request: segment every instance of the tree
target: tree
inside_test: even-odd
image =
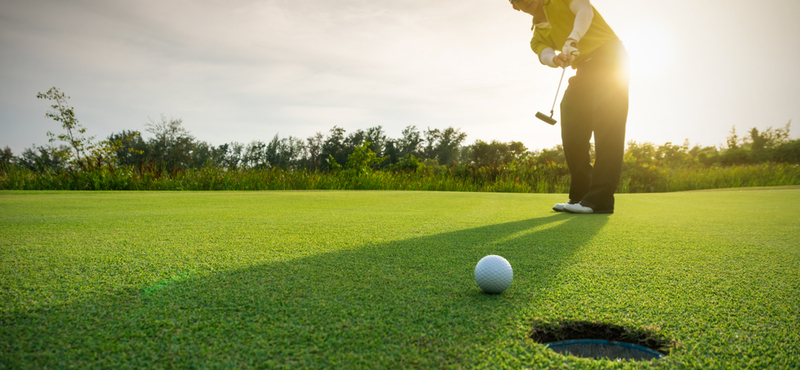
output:
[[[624,160],[628,162],[634,162],[645,165],[651,165],[655,163],[657,150],[654,144],[648,142],[642,143],[637,143],[633,141],[628,142],[628,147],[625,153]]]
[[[679,167],[685,164],[689,164],[693,163],[693,159],[689,153],[689,143],[687,139],[683,146],[674,145],[670,142],[668,142],[663,145],[658,147],[656,151],[656,158],[658,162],[658,165],[672,167]]]
[[[146,130],[154,135],[152,142],[152,153],[148,153],[158,163],[165,166],[171,170],[178,168],[187,168],[191,167],[192,152],[195,146],[195,138],[182,125],[182,119],[168,119],[162,115],[160,121],[156,122],[151,119],[146,125]]]
[[[222,167],[232,170],[238,169],[242,164],[242,153],[244,148],[243,144],[236,142],[230,142],[232,143],[220,145],[218,153],[220,159],[219,161]]]
[[[744,144],[746,144],[745,140],[741,139],[737,134],[734,125],[729,135],[726,139],[727,149],[724,149],[722,154],[718,158],[720,163],[724,165],[733,165],[748,163],[748,154]]]
[[[493,159],[493,153],[491,153],[491,149],[489,144],[481,140],[476,140],[474,144],[471,147],[471,160],[473,164],[477,167],[482,167],[492,165],[496,163]]]
[[[400,158],[399,151],[397,148],[397,140],[393,139],[387,139],[385,143],[383,154],[386,159],[383,165],[389,165],[394,164],[398,162]]]
[[[512,141],[508,143],[509,153],[511,156],[511,160],[517,159],[521,159],[528,155],[528,148],[521,142]]]
[[[541,151],[537,151],[533,153],[536,163],[541,164],[546,164],[550,163],[557,164],[566,164],[566,161],[562,145],[561,144],[549,149],[542,149]]]
[[[364,136],[364,141],[370,143],[369,148],[372,151],[378,156],[385,155],[384,151],[385,151],[386,142],[387,138],[383,131],[382,126],[375,126],[377,127],[368,128]]]
[[[0,169],[7,167],[12,165],[14,161],[14,158],[12,150],[7,146],[1,151],[0,152]]]
[[[62,167],[53,165],[57,163],[68,163],[72,168],[79,167],[86,172],[92,168],[107,165],[111,166],[117,162],[117,152],[123,147],[122,140],[113,141],[107,140],[96,144],[92,143],[93,137],[84,137],[86,130],[79,122],[75,116],[74,107],[70,107],[67,103],[69,97],[55,87],[44,93],[37,93],[37,98],[54,101],[56,103],[50,106],[55,110],[46,113],[46,116],[62,124],[62,128],[67,132],[56,135],[48,130],[47,135],[50,143],[54,143],[56,139],[66,142],[68,146],[51,147],[45,150],[39,147],[40,161],[53,164],[48,168]],[[35,155],[35,151],[29,150],[28,156]]]
[[[34,145],[32,148],[28,148],[24,150],[18,160],[19,165],[32,171],[39,172],[53,171],[55,172],[60,171],[66,168],[68,164],[63,156],[63,152],[71,150],[70,148],[63,145],[57,148],[52,146],[44,147],[40,146],[38,147]]]
[[[312,168],[316,170],[320,167],[320,159],[323,141],[324,137],[321,132],[317,132],[315,135],[307,138],[308,162],[308,167]]]
[[[150,151],[150,148],[141,136],[141,132],[133,130],[124,130],[119,133],[113,133],[107,137],[106,142],[110,142],[113,143],[118,142],[119,146],[112,154],[120,165],[137,165],[143,162],[148,156]]]
[[[729,136],[727,137],[726,141],[727,145],[727,149],[735,149],[739,148],[739,147],[742,142],[740,138],[738,136],[735,129],[735,126],[733,126]]]
[[[377,156],[376,153],[369,149],[371,143],[368,141],[364,141],[361,145],[356,147],[353,152],[348,156],[348,160],[345,167],[354,171],[359,174],[365,173],[369,171],[373,168],[381,164],[386,158]]]
[[[440,165],[449,165],[459,161],[460,147],[462,142],[466,139],[467,134],[460,131],[460,129],[456,129],[449,127],[439,133],[438,138],[438,142],[434,150],[435,156],[434,158],[437,159]]]
[[[789,141],[780,144],[775,150],[774,159],[777,161],[798,164],[800,164],[800,139]]]
[[[260,141],[252,141],[245,149],[242,159],[242,166],[246,168],[264,168],[269,166],[267,156],[267,144]],[[276,133],[275,140],[278,136]]]
[[[424,140],[422,138],[420,133],[415,126],[407,126],[402,132],[402,137],[397,142],[397,157],[403,157],[410,155],[417,157],[422,157],[422,147]]]
[[[425,138],[424,141],[424,146],[422,150],[422,157],[425,159],[436,159],[437,155],[436,148],[437,143],[440,139],[441,133],[439,129],[432,129],[428,128],[424,133]]]
[[[711,146],[703,147],[696,145],[688,152],[690,156],[695,159],[701,164],[707,167],[712,166],[714,159],[719,153],[716,147]]]
[[[85,155],[84,151],[92,147],[91,141],[93,137],[86,138],[84,135],[86,130],[79,122],[75,116],[74,107],[69,107],[66,100],[70,98],[54,86],[45,93],[37,93],[36,98],[50,100],[56,103],[50,106],[55,110],[48,112],[45,116],[61,123],[63,128],[67,132],[57,135],[48,131],[49,142],[53,143],[57,139],[68,143],[78,161],[81,161]],[[52,154],[59,156],[68,161],[72,160],[72,155],[70,150],[58,150]]]
[[[527,153],[527,148],[520,142],[513,141],[509,143],[504,143],[493,140],[490,144],[480,140],[476,140],[474,144],[469,147],[468,156],[475,165],[479,167],[488,166],[501,166],[510,163],[515,160],[524,157]]]
[[[301,139],[290,136],[287,138],[279,139],[277,133],[272,141],[267,145],[265,153],[266,163],[271,167],[289,168],[299,165],[303,158],[305,153],[305,146]]]
[[[772,149],[783,143],[787,142],[789,138],[789,129],[791,120],[784,128],[773,130],[771,126],[762,132],[760,134],[757,128],[752,128],[750,132],[750,148],[754,151],[759,151],[765,149]]]
[[[214,147],[212,144],[202,141],[197,141],[193,150],[191,162],[194,168],[205,166],[222,166],[222,156],[221,151],[218,147]]]
[[[347,161],[347,156],[348,154],[345,150],[345,138],[344,136],[345,130],[335,125],[330,131],[329,135],[322,145],[321,158],[323,158],[324,167],[329,168],[337,168],[331,163],[331,159],[340,166]]]
[[[344,141],[343,153],[349,158],[349,155],[355,151],[357,147],[361,146],[366,140],[366,132],[362,130],[358,129],[347,136]],[[339,157],[336,161],[338,162]]]
[[[284,147],[283,158],[286,158],[287,167],[297,167],[301,165],[304,161],[306,157],[307,153],[307,149],[302,139],[291,136],[283,139],[284,144],[283,149]]]

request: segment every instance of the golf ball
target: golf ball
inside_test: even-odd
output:
[[[477,285],[485,292],[495,294],[503,292],[511,285],[513,278],[513,271],[509,262],[503,257],[496,255],[489,255],[482,258],[476,265],[474,274]]]

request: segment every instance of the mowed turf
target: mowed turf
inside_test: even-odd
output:
[[[553,212],[550,207],[566,195],[417,192],[0,192],[0,368],[586,368],[800,368],[800,188],[618,195],[615,215],[573,215]],[[527,338],[532,321],[552,322],[571,320],[610,323],[651,330],[679,343],[666,358],[649,362],[626,363],[561,356]],[[473,279],[474,265],[486,254],[503,255],[514,268],[514,283],[504,294],[481,294]]]

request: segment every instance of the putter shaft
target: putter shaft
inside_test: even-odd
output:
[[[560,91],[560,87],[563,81],[563,78],[567,67],[563,67],[562,74],[558,86],[552,107],[551,108],[550,115],[549,117],[544,114],[540,112],[537,112],[536,117],[541,120],[551,125],[554,125],[558,122],[553,118],[554,112],[554,108]]]
[[[559,82],[557,90],[552,107],[550,112],[552,117],[554,111],[554,107],[556,103],[560,89],[566,69],[566,65],[562,70],[562,74],[560,79]]]

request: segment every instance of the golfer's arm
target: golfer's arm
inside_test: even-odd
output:
[[[586,33],[591,25],[594,12],[589,0],[573,0],[570,4],[570,10],[576,15],[572,32],[569,37],[570,38],[579,41]]]
[[[556,55],[554,49],[550,48],[545,48],[540,52],[539,59],[542,64],[555,68],[559,66],[554,62],[554,59]]]

